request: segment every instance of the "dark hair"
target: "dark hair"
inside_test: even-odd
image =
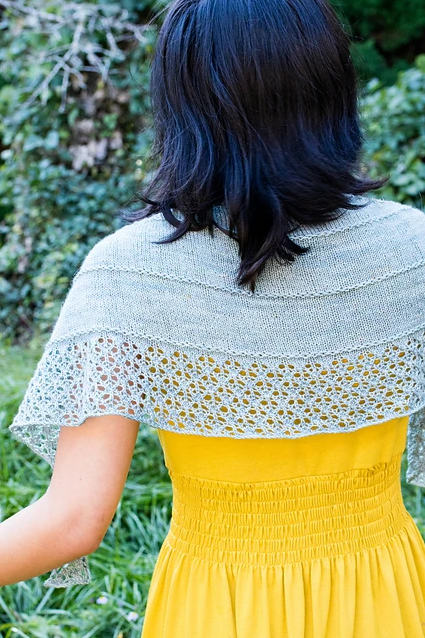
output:
[[[343,209],[361,209],[365,204],[354,203],[351,197],[382,187],[390,178],[370,179],[355,172],[360,170],[360,153],[364,138],[360,124],[356,74],[350,54],[350,39],[327,0],[175,0],[170,6],[160,31],[151,69],[151,93],[155,130],[153,158],[160,158],[159,167],[147,189],[139,198],[148,206],[134,213],[122,212],[121,216],[129,222],[160,212],[176,229],[169,237],[156,243],[170,243],[189,231],[207,228],[213,234],[213,205],[226,208],[230,236],[238,241],[241,260],[237,281],[238,285],[249,284],[253,293],[256,279],[271,256],[288,262],[308,250],[294,243],[287,234],[302,224],[318,224],[340,217]],[[183,214],[181,221],[172,214],[173,208]]]

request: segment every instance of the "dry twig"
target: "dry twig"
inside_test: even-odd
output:
[[[22,18],[22,28],[27,28],[31,31],[49,35],[52,43],[61,39],[60,29],[74,28],[73,36],[70,43],[53,46],[41,52],[36,62],[41,66],[47,62],[56,62],[42,81],[38,80],[32,86],[23,88],[23,92],[30,94],[20,108],[24,109],[34,103],[47,89],[55,77],[62,74],[60,112],[64,112],[71,76],[75,76],[81,89],[85,87],[83,72],[88,70],[99,74],[105,82],[109,82],[112,63],[124,60],[125,53],[119,48],[119,43],[135,41],[143,44],[147,41],[145,33],[148,26],[135,24],[130,21],[128,11],[116,5],[103,6],[85,3],[75,3],[64,0],[56,0],[55,7],[60,9],[55,13],[49,13],[45,11],[33,1],[23,0],[0,0],[1,7]],[[107,49],[98,43],[96,35],[99,31],[106,34]]]

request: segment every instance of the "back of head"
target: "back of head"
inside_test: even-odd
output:
[[[363,137],[360,124],[356,74],[350,54],[350,40],[327,0],[176,0],[170,6],[161,30],[152,66],[151,90],[155,127],[154,155],[159,158],[159,167],[142,200],[150,206],[135,214],[138,219],[160,211],[178,229],[163,242],[175,241],[190,229],[213,228],[213,206],[223,206],[227,211],[230,234],[238,241],[241,260],[238,278],[239,285],[250,284],[253,292],[256,279],[270,257],[291,261],[306,250],[293,242],[287,235],[301,224],[316,224],[337,218],[343,209],[356,208],[352,195],[362,195],[383,185],[388,179],[372,180],[361,174],[360,166]],[[180,211],[184,218],[181,222],[174,217],[172,209]]]

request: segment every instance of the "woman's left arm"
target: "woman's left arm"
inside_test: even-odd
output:
[[[140,422],[118,415],[90,417],[80,426],[61,426],[52,477],[47,491],[39,500],[0,523],[0,587],[29,579],[57,568],[71,561],[91,553],[98,548],[114,516],[123,491],[130,467]]]

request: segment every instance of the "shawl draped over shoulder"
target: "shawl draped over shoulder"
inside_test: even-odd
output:
[[[120,414],[152,427],[205,436],[292,438],[327,432],[346,432],[409,414],[406,481],[425,488],[425,216],[421,210],[388,200],[354,198],[365,206],[356,210],[344,210],[338,220],[311,226],[300,226],[289,235],[297,243],[311,249],[288,264],[270,260],[257,281],[255,293],[235,283],[239,259],[237,242],[216,228],[187,233],[177,241],[162,245],[153,243],[170,235],[172,228],[160,213],[125,226],[96,242],[74,276],[61,310],[9,431],[53,467],[61,426],[79,427],[90,416]],[[53,588],[90,582],[91,576],[86,556],[54,570],[44,584]],[[214,208],[214,219],[225,226],[225,209]]]

